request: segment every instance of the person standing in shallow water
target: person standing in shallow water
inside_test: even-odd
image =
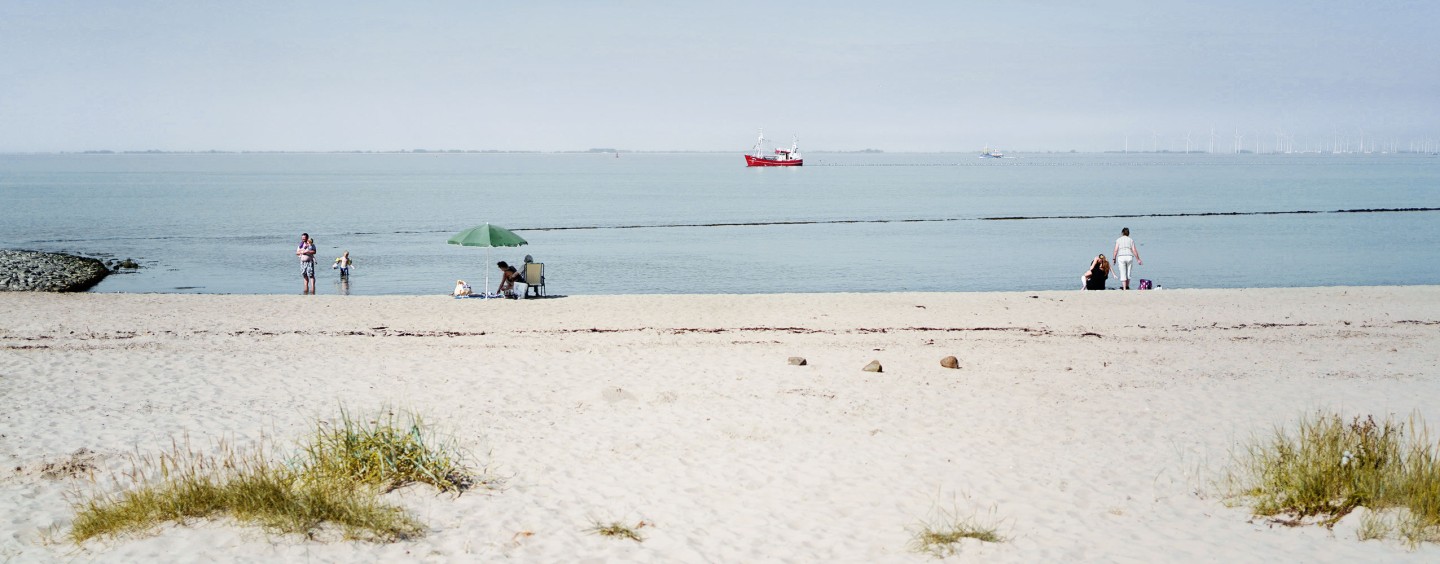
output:
[[[315,259],[316,249],[313,239],[312,241],[307,233],[302,233],[300,244],[298,246],[295,254],[299,257],[302,267],[301,275],[305,285],[303,293],[310,294],[315,293]]]
[[[1122,228],[1121,235],[1116,241],[1112,261],[1122,284],[1122,289],[1129,290],[1132,267],[1136,264],[1144,265],[1139,255],[1137,246],[1131,238],[1129,228]]]

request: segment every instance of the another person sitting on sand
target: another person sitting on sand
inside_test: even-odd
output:
[[[471,296],[472,290],[470,286],[462,280],[457,280],[455,288],[451,295],[458,296]]]
[[[500,273],[500,283],[496,293],[499,295],[507,297],[514,295],[513,286],[517,279],[516,269],[504,261],[500,261],[496,263]]]
[[[520,274],[516,268],[507,264],[502,261],[500,264],[505,266],[500,267],[502,280],[498,293],[507,298],[517,298],[518,296],[514,289],[514,284],[523,280]]]
[[[516,298],[518,297],[513,288],[514,284],[518,282],[524,283],[524,278],[522,273],[513,266],[509,266],[507,269],[507,274],[510,279],[510,291],[506,296],[510,298]]]
[[[1086,290],[1106,290],[1106,281],[1110,274],[1110,265],[1103,254],[1099,254],[1092,262],[1087,270],[1082,276],[1082,288]]]

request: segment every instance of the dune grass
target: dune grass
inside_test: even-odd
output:
[[[1357,539],[1362,541],[1375,540],[1382,540],[1394,536],[1395,529],[1391,522],[1387,520],[1385,514],[1376,512],[1367,512],[1362,518],[1356,532]]]
[[[1001,543],[1007,540],[999,531],[999,526],[995,524],[992,511],[991,519],[982,521],[978,516],[961,517],[957,511],[934,510],[932,516],[911,530],[912,536],[908,546],[911,551],[930,555],[936,558],[943,558],[959,553],[964,539],[971,539],[987,543]]]
[[[164,523],[225,517],[280,533],[313,535],[327,524],[337,527],[346,539],[391,542],[423,536],[424,526],[402,509],[382,502],[377,495],[415,481],[430,484],[444,491],[466,490],[479,480],[462,463],[465,457],[453,444],[438,440],[413,413],[399,418],[390,410],[370,422],[358,421],[343,410],[338,424],[319,424],[297,458],[281,463],[262,446],[242,452],[222,443],[218,456],[198,452],[186,442],[174,442],[170,451],[134,459],[131,470],[118,479],[124,488],[115,493],[98,493],[75,503],[76,516],[69,537],[78,544],[94,538],[151,530]]]
[[[1257,516],[1288,516],[1288,522],[1300,524],[1313,517],[1320,525],[1331,526],[1361,506],[1373,512],[1400,510],[1393,529],[1410,543],[1433,542],[1440,536],[1440,455],[1424,421],[1414,417],[1405,425],[1388,418],[1379,423],[1371,416],[1346,420],[1338,413],[1318,413],[1300,420],[1294,434],[1279,427],[1269,439],[1257,439],[1235,457],[1236,464],[1227,477],[1232,494],[1249,502]],[[1392,528],[1384,518],[1367,516],[1358,535],[1365,538],[1378,538]]]
[[[474,478],[460,464],[461,452],[452,441],[443,440],[429,430],[419,415],[412,413],[397,414],[390,409],[371,420],[356,419],[343,409],[337,423],[318,423],[306,449],[306,456],[301,463],[304,478],[319,481],[346,480],[377,487],[386,492],[411,483],[427,483],[442,491],[462,491],[473,486]]]

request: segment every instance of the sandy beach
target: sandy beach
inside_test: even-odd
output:
[[[931,557],[907,550],[913,529],[938,509],[996,522],[1006,542],[969,541],[951,561],[1052,562],[1087,561],[1437,561],[1440,547],[1356,539],[1351,518],[1334,527],[1282,527],[1226,504],[1214,483],[1240,443],[1318,410],[1440,420],[1440,286],[1119,292],[578,296],[533,300],[455,300],[445,296],[389,297],[0,293],[0,561],[160,561],[923,562]],[[128,454],[160,451],[182,436],[197,444],[293,441],[341,409],[375,413],[388,406],[413,410],[452,435],[505,485],[455,496],[416,486],[385,494],[431,527],[423,538],[391,544],[312,541],[217,521],[75,546],[62,539],[73,513],[68,501],[90,481],[41,471],[83,449],[95,475],[124,471]],[[646,522],[643,544],[586,533],[594,521]],[[948,354],[959,358],[959,370],[939,366]],[[880,374],[860,370],[872,359],[884,365]]]

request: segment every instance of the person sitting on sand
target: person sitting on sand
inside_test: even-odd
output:
[[[471,287],[463,280],[457,280],[455,288],[451,295],[456,296],[467,296],[471,295],[472,291]]]
[[[524,282],[523,275],[513,266],[507,266],[506,274],[509,278],[509,291],[506,295],[507,298],[511,298],[513,299],[518,297],[513,288],[516,282]]]
[[[501,261],[496,264],[500,272],[501,281],[496,294],[509,298],[517,297],[513,288],[515,282],[519,280],[519,275],[515,267],[509,265],[504,261]]]
[[[1082,288],[1086,290],[1106,290],[1106,281],[1110,274],[1110,264],[1102,253],[1094,259],[1087,270],[1082,276]]]
[[[498,295],[506,295],[513,287],[513,281],[508,274],[510,267],[507,262],[503,261],[496,262],[500,275],[500,281],[496,293]]]

